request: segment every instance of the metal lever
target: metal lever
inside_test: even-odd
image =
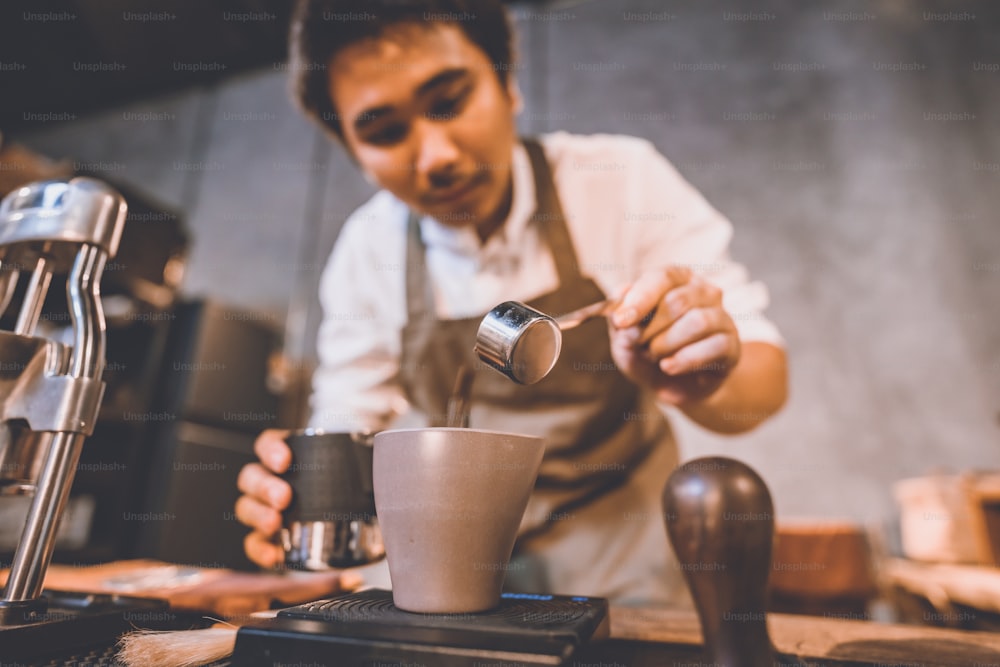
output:
[[[41,590],[55,544],[56,529],[66,504],[85,437],[93,432],[104,390],[101,378],[105,355],[105,323],[99,295],[100,280],[105,261],[116,254],[128,209],[121,195],[103,183],[89,178],[75,178],[67,182],[53,181],[29,184],[8,195],[0,205],[0,302],[6,309],[18,271],[31,265],[33,273],[13,332],[0,331],[0,360],[9,371],[0,372],[0,420],[8,437],[0,439],[0,462],[30,460],[37,464],[37,481],[32,480],[33,471],[19,471],[15,491],[34,494],[0,602],[0,624],[28,622],[46,606]],[[33,335],[52,274],[68,272],[66,287],[74,342],[69,346]],[[18,424],[23,437],[13,438],[12,424]]]

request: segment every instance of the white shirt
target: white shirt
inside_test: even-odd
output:
[[[744,267],[730,259],[728,249],[733,227],[647,140],[617,135],[576,135],[560,132],[539,137],[549,162],[581,270],[611,295],[646,271],[682,264],[723,289],[723,305],[734,321],[742,341],[762,341],[784,346],[780,332],[763,314],[769,299],[764,284],[750,281]],[[324,314],[318,335],[319,368],[314,372],[311,426],[333,430],[380,429],[409,409],[399,379],[402,329],[407,320],[405,267],[408,208],[391,194],[381,190],[347,219],[321,279],[320,298]],[[510,214],[501,228],[482,245],[473,227],[448,227],[427,216],[420,222],[437,315],[445,320],[480,316],[505,300],[527,301],[554,289],[559,282],[549,248],[529,220],[535,209],[534,183],[527,151],[518,143],[513,154],[513,196]]]

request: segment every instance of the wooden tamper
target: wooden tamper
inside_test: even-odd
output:
[[[773,504],[767,486],[755,471],[741,462],[723,457],[708,457],[693,460],[677,468],[666,483],[662,498],[668,536],[692,594],[701,623],[707,664],[719,667],[747,667],[798,666],[799,662],[776,654],[768,633],[766,618],[767,581],[770,569],[774,526]]]

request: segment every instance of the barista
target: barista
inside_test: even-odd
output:
[[[515,128],[521,99],[513,76],[510,24],[501,3],[494,0],[306,0],[298,6],[292,29],[293,90],[301,107],[336,139],[379,191],[347,219],[321,280],[320,295],[325,314],[318,340],[320,365],[313,378],[311,426],[336,431],[441,423],[456,372],[463,362],[478,369],[473,387],[470,427],[536,434],[546,439],[546,453],[505,580],[515,590],[605,596],[620,604],[675,604],[687,595],[665,535],[658,497],[679,456],[663,408],[669,408],[720,434],[748,431],[780,408],[787,394],[783,339],[762,313],[768,296],[727,253],[732,227],[648,142],[631,137],[556,133],[521,139]],[[622,305],[606,320],[593,320],[565,334],[559,362],[546,379],[532,386],[517,385],[474,359],[472,348],[483,315],[503,300],[518,300],[549,314],[563,313],[610,296],[620,296]],[[267,431],[255,443],[260,461],[241,470],[236,516],[253,530],[244,543],[248,557],[266,568],[280,564],[283,554],[274,541],[291,489],[274,474],[285,470],[291,457],[281,432]]]

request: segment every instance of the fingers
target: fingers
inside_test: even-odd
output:
[[[715,310],[721,315],[722,293],[719,288],[697,277],[693,277],[685,284],[672,288],[662,296],[650,321],[644,326],[639,340],[641,344],[647,344],[677,324],[689,313],[696,309]],[[707,314],[706,317],[712,317],[711,325],[718,324],[721,319]]]
[[[238,498],[235,505],[235,514],[238,521],[254,530],[244,538],[244,550],[250,560],[263,568],[272,568],[284,562],[283,549],[272,541],[282,526],[281,512],[290,504],[292,493],[290,485],[276,475],[287,470],[291,462],[291,451],[284,440],[289,431],[272,429],[261,432],[254,444],[254,451],[262,463],[249,463],[241,469],[237,479],[237,487],[243,495]]]
[[[290,485],[258,463],[251,463],[244,466],[238,475],[237,486],[240,491],[250,497],[279,511],[285,509],[291,501],[292,493]]]
[[[254,451],[260,461],[272,471],[279,474],[286,471],[291,462],[292,455],[290,449],[284,440],[289,434],[288,430],[269,429],[262,432],[254,442]]]
[[[284,562],[284,554],[282,548],[278,545],[273,543],[265,536],[257,532],[250,532],[244,540],[244,550],[250,560],[261,567],[270,569],[276,567]]]
[[[281,528],[282,518],[280,510],[287,506],[291,498],[291,489],[287,483],[275,476],[260,464],[253,463],[244,466],[238,477],[237,485],[244,494],[237,499],[235,506],[235,514],[238,521],[254,530],[244,538],[244,550],[250,560],[262,567],[271,568],[281,564],[284,559],[283,549],[272,541]]]
[[[633,285],[625,291],[619,307],[612,315],[613,324],[619,329],[636,328],[634,336],[636,344],[646,346],[653,357],[658,358],[672,354],[685,345],[701,339],[717,331],[735,331],[734,326],[722,307],[722,291],[716,286],[697,276],[684,267],[671,267],[666,270],[645,274]]]
[[[659,367],[665,374],[674,375],[708,372],[717,373],[726,373],[734,366],[739,357],[740,351],[740,345],[738,337],[722,333],[716,333],[697,341],[685,345],[672,356],[664,357],[659,360]]]
[[[235,513],[238,521],[260,533],[269,539],[277,535],[282,523],[282,516],[279,510],[250,496],[244,495],[238,498],[235,505]]]
[[[650,313],[660,308],[663,297],[672,289],[688,283],[691,279],[691,271],[684,267],[669,267],[665,270],[647,273],[643,275],[625,292],[621,303],[611,316],[612,323],[618,328],[624,328],[636,325]]]
[[[722,306],[723,294],[721,289],[683,267],[674,267],[646,274],[623,292],[619,308],[612,314],[614,354],[619,367],[636,382],[647,379],[653,384],[660,382],[656,376],[660,373],[672,376],[691,374],[725,376],[736,364],[740,355],[740,342],[735,325]]]
[[[735,336],[735,329],[726,313],[719,308],[707,308],[699,307],[687,311],[667,328],[659,332],[652,338],[645,341],[650,356],[656,360],[673,355],[685,347],[715,334],[730,334]]]

